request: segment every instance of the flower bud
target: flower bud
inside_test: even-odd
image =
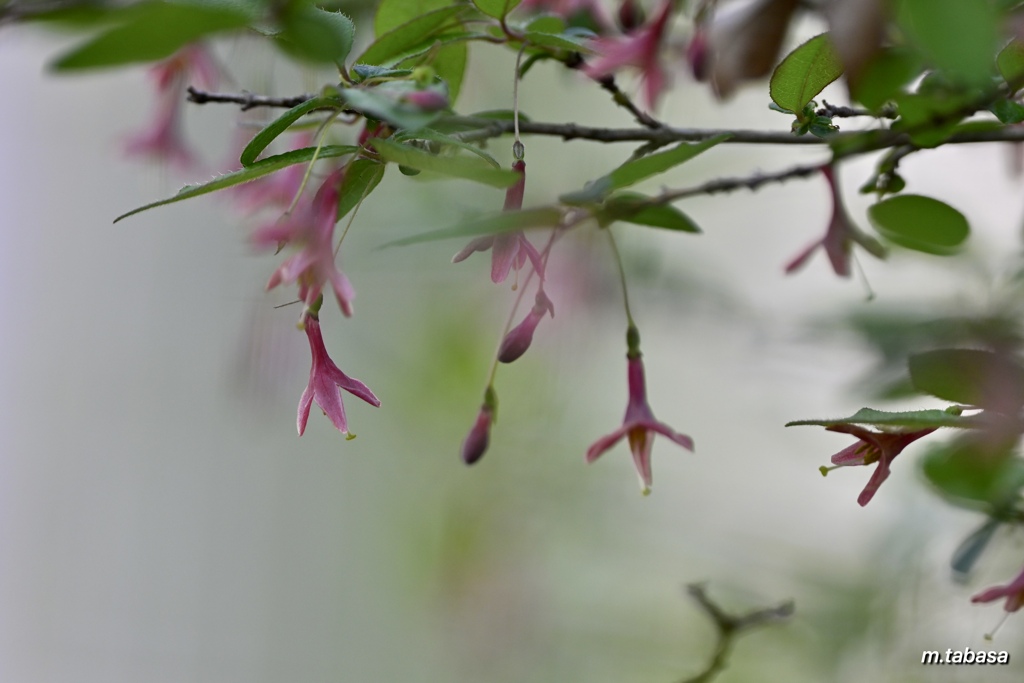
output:
[[[645,21],[646,17],[642,7],[634,0],[623,0],[619,7],[617,14],[618,23],[622,30],[627,33],[642,25]]]
[[[522,356],[531,345],[533,336],[537,326],[545,313],[550,312],[553,317],[553,304],[542,290],[537,293],[535,305],[522,322],[510,331],[503,340],[498,353],[498,360],[503,363],[510,363]]]
[[[403,97],[403,101],[425,111],[431,112],[446,109],[449,105],[448,97],[444,93],[431,89],[417,90],[410,92]]]
[[[489,444],[489,433],[493,417],[493,410],[485,404],[481,409],[475,422],[462,445],[461,454],[463,460],[467,465],[471,465],[478,461],[485,453]]]

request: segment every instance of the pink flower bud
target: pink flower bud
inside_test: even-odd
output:
[[[535,305],[522,322],[510,331],[503,340],[498,353],[498,360],[503,363],[511,363],[523,355],[532,343],[532,339],[537,326],[545,313],[549,313],[553,316],[553,304],[541,289],[537,294]]]
[[[444,94],[436,90],[417,90],[407,94],[402,98],[405,102],[425,111],[431,112],[446,109],[449,105],[448,97]]]
[[[493,417],[493,411],[489,406],[483,405],[474,424],[463,443],[461,453],[462,459],[467,465],[471,465],[478,461],[486,452],[489,442],[489,433]]]

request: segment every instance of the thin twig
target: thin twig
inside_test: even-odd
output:
[[[841,145],[842,141],[863,138],[863,142],[841,156],[845,156],[905,145],[913,145],[908,133],[885,130],[840,132],[823,139],[812,136],[797,136],[787,131],[778,131],[657,127],[619,128],[590,127],[573,123],[560,124],[520,120],[520,133],[527,134],[559,137],[565,140],[579,139],[605,143],[624,142],[650,142],[660,146],[678,142],[702,141],[723,134],[731,136],[724,142],[734,144],[767,144],[809,146]],[[291,108],[313,97],[309,94],[283,98],[277,98],[251,94],[210,93],[189,87],[189,100],[198,103],[217,102],[239,104],[245,109],[264,106],[271,107]],[[440,119],[439,123],[465,129],[456,136],[463,141],[474,141],[496,137],[513,132],[514,122],[510,120],[499,120],[460,116]],[[965,144],[995,142],[1024,142],[1024,129],[1015,125],[989,130],[962,131],[949,137],[943,144]]]
[[[783,182],[789,179],[807,177],[818,173],[824,164],[813,164],[796,166],[779,172],[768,174],[757,174],[750,176],[738,178],[723,178],[712,180],[697,186],[675,190],[667,190],[657,197],[653,198],[652,203],[659,204],[669,203],[693,196],[726,193],[741,189],[754,191],[766,184]]]
[[[639,109],[632,101],[618,86],[613,76],[610,74],[597,80],[601,87],[612,95],[614,103],[628,110],[634,117],[639,124],[647,128],[657,130],[665,127],[665,124],[655,119],[647,113]]]
[[[211,93],[189,86],[187,90],[188,94],[187,100],[196,104],[217,103],[228,103],[241,105],[242,112],[256,107],[293,108],[313,98],[313,94],[305,94],[289,97],[273,97],[245,92],[239,94],[229,93]]]
[[[712,620],[716,626],[717,640],[715,650],[707,666],[695,676],[684,679],[680,683],[708,683],[724,669],[728,663],[728,658],[737,636],[743,632],[754,627],[769,624],[787,618],[794,613],[794,601],[788,601],[775,607],[756,610],[740,616],[729,615],[708,597],[704,586],[700,584],[692,584],[686,587],[689,594]]]
[[[857,108],[848,106],[836,105],[823,101],[823,105],[815,113],[820,116],[828,116],[834,118],[845,118],[860,117],[885,118],[894,119],[898,115],[893,106],[885,106],[876,114],[866,109]]]

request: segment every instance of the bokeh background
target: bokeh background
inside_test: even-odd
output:
[[[1018,681],[1024,668],[1021,619],[1011,619],[993,644],[982,640],[1003,615],[999,605],[972,606],[970,595],[1019,571],[1021,536],[1004,530],[965,586],[951,581],[948,557],[982,518],[950,507],[930,491],[914,465],[923,445],[910,448],[877,498],[864,510],[854,502],[869,473],[853,468],[822,479],[817,468],[850,439],[811,428],[783,429],[789,419],[849,415],[869,400],[865,377],[878,358],[843,322],[853,314],[928,315],[994,309],[1016,301],[1022,207],[1008,149],[992,146],[949,148],[909,157],[901,167],[912,191],[942,198],[968,215],[975,231],[964,255],[946,260],[896,251],[885,264],[860,256],[865,279],[838,280],[819,254],[799,275],[783,276],[783,264],[826,229],[831,206],[821,177],[679,204],[706,232],[700,237],[618,226],[647,363],[651,404],[659,418],[696,439],[696,455],[657,441],[653,495],[642,498],[625,445],[585,466],[587,444],[619,425],[626,400],[623,316],[613,263],[602,234],[586,228],[558,243],[552,275],[557,318],[543,321],[531,352],[499,373],[500,416],[486,457],[471,469],[461,465],[457,449],[476,414],[490,358],[515,293],[489,283],[486,255],[451,266],[459,241],[381,250],[384,242],[501,206],[502,192],[457,182],[432,183],[391,172],[362,208],[344,245],[343,266],[357,288],[356,317],[323,316],[329,350],[342,368],[371,385],[383,406],[346,402],[355,439],[346,442],[314,408],[305,437],[294,435],[294,406],[308,378],[308,349],[287,292],[264,293],[263,285],[281,257],[255,253],[245,240],[254,223],[216,195],[111,223],[113,217],[228,167],[240,121],[231,107],[190,107],[185,127],[207,168],[186,174],[124,157],[124,139],[153,115],[145,68],[57,78],[44,65],[73,39],[22,27],[0,30],[0,390],[0,681],[49,681],[672,682],[701,671],[712,652],[715,630],[682,588],[703,580],[722,607],[738,612],[795,599],[793,618],[742,637],[720,681]],[[629,147],[527,138],[527,205],[546,203],[629,157]],[[522,86],[523,110],[536,120],[631,126],[600,90],[576,75],[540,63]],[[786,128],[789,121],[767,110],[766,87],[753,85],[723,107],[682,74],[660,117],[678,126]],[[721,146],[674,172],[665,182],[673,187],[825,158],[821,149]],[[218,43],[215,51],[233,77],[224,87],[293,95],[320,82],[243,40]],[[474,45],[459,111],[510,107],[512,55]],[[1011,651],[1009,667],[921,667],[921,651],[965,647]],[[867,199],[855,192],[874,160],[844,165],[843,182],[851,214],[865,227]],[[507,164],[509,140],[490,147]],[[922,398],[905,405],[942,406]]]

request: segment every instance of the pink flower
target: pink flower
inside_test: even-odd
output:
[[[344,434],[348,434],[348,427],[340,390],[343,389],[376,407],[380,406],[380,401],[365,384],[348,376],[339,369],[328,355],[323,339],[318,318],[314,315],[308,315],[305,319],[305,330],[311,347],[312,361],[309,382],[300,398],[297,415],[297,429],[300,436],[304,433],[312,402],[316,402],[335,427]]]
[[[877,258],[885,258],[885,249],[878,241],[858,229],[845,212],[834,171],[831,165],[826,165],[821,169],[828,182],[833,202],[833,213],[826,234],[822,239],[812,243],[786,266],[785,272],[789,274],[801,268],[819,247],[824,248],[835,273],[842,277],[850,277],[850,254],[852,243],[856,242]]]
[[[453,263],[461,262],[475,252],[482,252],[493,248],[491,280],[497,284],[504,282],[513,266],[519,271],[529,259],[538,273],[543,276],[543,266],[539,253],[526,237],[522,230],[515,230],[496,235],[488,235],[474,239],[452,258]],[[507,190],[503,211],[519,211],[522,207],[525,188],[525,161],[518,160],[513,163],[512,168],[521,175],[521,180]]]
[[[172,56],[152,68],[150,74],[155,83],[157,91],[157,113],[150,127],[126,141],[126,150],[129,155],[148,156],[171,162],[180,167],[186,167],[192,164],[194,157],[185,143],[180,132],[181,105],[185,88],[193,77],[205,87],[212,87],[217,81],[217,67],[204,47],[198,44],[184,47]]]
[[[498,360],[503,363],[510,363],[516,360],[524,354],[531,344],[534,333],[540,321],[547,312],[554,317],[554,309],[553,304],[542,289],[538,289],[535,299],[535,305],[520,324],[511,330],[505,337],[500,346],[498,354]]]
[[[860,440],[832,456],[833,468],[821,467],[823,476],[831,469],[848,466],[864,466],[877,463],[876,469],[858,498],[858,502],[862,507],[868,504],[884,481],[888,478],[892,461],[911,443],[935,431],[935,427],[912,431],[877,432],[853,425],[837,424],[826,427],[828,431],[852,434]]]
[[[654,109],[658,99],[669,84],[669,77],[660,64],[658,58],[662,42],[665,36],[673,4],[670,0],[666,0],[662,5],[657,15],[650,23],[624,36],[598,38],[591,42],[591,47],[600,55],[586,64],[584,70],[591,78],[600,79],[609,75],[626,66],[632,66],[640,69],[644,86],[645,101],[649,109]]]
[[[340,169],[328,176],[311,202],[300,203],[292,214],[273,224],[262,228],[253,235],[253,242],[262,247],[278,246],[288,243],[301,247],[299,252],[285,260],[273,274],[266,285],[268,290],[284,283],[299,282],[299,297],[311,308],[322,292],[325,284],[330,282],[342,312],[347,316],[353,315],[352,303],[355,293],[348,279],[336,266],[333,248],[333,237],[337,214],[339,188],[343,175]]]
[[[650,458],[654,434],[660,434],[667,437],[679,445],[692,452],[694,448],[692,439],[686,435],[678,433],[663,423],[656,420],[647,402],[646,393],[644,367],[639,352],[631,352],[627,355],[628,363],[628,376],[629,398],[623,424],[615,431],[598,439],[589,448],[586,455],[586,462],[592,462],[617,443],[624,437],[628,437],[629,444],[644,495],[649,494],[652,483],[652,476]]]
[[[994,586],[976,595],[971,598],[972,603],[991,602],[1005,597],[1004,610],[1009,613],[1017,611],[1024,605],[1024,569],[1013,581],[1008,584],[1000,586]]]

